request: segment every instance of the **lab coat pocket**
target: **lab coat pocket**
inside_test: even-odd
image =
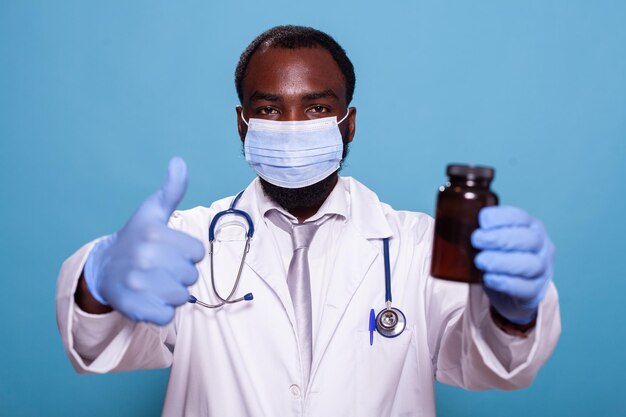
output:
[[[209,299],[204,301],[214,304],[219,301],[214,295],[211,287],[211,262],[212,264],[216,288],[222,297],[226,297],[232,290],[239,272],[239,270],[246,246],[246,225],[232,215],[225,220],[220,220],[215,230],[215,239],[212,246],[207,246],[207,251],[213,251],[212,257],[209,253],[203,261],[201,269],[208,295],[203,295]]]
[[[234,249],[238,256],[240,256],[242,251],[245,247],[247,225],[239,219],[232,217],[234,218],[225,220],[221,219],[218,223],[215,229],[215,239],[213,247],[213,251],[214,255],[219,254],[223,247],[227,247],[232,250]]]
[[[414,335],[415,330],[412,326],[406,328],[404,332],[395,338],[386,338],[375,332],[372,346],[370,343],[370,333],[366,331],[357,331],[357,368],[356,372],[357,402],[358,416],[401,416],[406,417],[417,416],[417,396],[410,395],[417,389],[416,383],[418,368],[416,346]]]

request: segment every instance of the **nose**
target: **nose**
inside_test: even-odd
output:
[[[290,107],[284,109],[279,120],[282,121],[296,121],[309,120],[305,113],[302,109],[294,107]]]

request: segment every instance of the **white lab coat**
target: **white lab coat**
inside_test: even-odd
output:
[[[342,178],[340,184],[349,190],[350,215],[340,239],[341,250],[335,255],[334,275],[330,284],[314,349],[311,376],[306,395],[303,390],[293,308],[278,251],[257,207],[254,183],[246,189],[237,207],[251,214],[256,230],[243,271],[239,293],[252,292],[255,300],[212,310],[189,304],[179,307],[175,320],[165,327],[131,322],[115,312],[99,316],[85,314],[75,306],[73,296],[82,268],[93,242],[80,249],[63,264],[58,282],[57,318],[65,349],[78,373],[100,373],[172,366],[163,412],[163,416],[435,416],[434,380],[474,390],[496,388],[509,390],[528,386],[553,350],[561,331],[557,295],[552,283],[540,306],[536,328],[525,338],[508,335],[496,328],[489,315],[488,300],[480,287],[429,278],[433,220],[425,214],[395,210],[379,201],[377,195],[352,178]],[[407,330],[394,340],[376,334],[370,347],[368,327],[370,309],[384,308],[384,271],[381,239],[389,236],[394,304],[406,314]],[[217,284],[224,294],[230,289],[241,259],[243,232],[231,218],[220,229],[214,262]],[[177,212],[171,218],[170,225],[207,243],[208,226],[214,214],[227,208],[233,198],[224,199],[206,207]],[[198,266],[201,276],[190,292],[208,303],[216,300],[210,288],[208,255]]]

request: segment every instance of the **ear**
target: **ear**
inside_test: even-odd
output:
[[[242,106],[238,105],[237,105],[235,109],[236,110],[237,118],[237,126],[240,139],[243,143],[247,132],[247,125],[243,122],[242,118],[243,110]]]
[[[348,125],[347,130],[348,128],[347,134],[345,138],[347,143],[351,143],[353,139],[355,134],[356,128],[356,117],[357,111],[356,107],[350,107],[348,116],[346,120]]]

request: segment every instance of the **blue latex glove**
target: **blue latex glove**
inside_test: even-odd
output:
[[[536,317],[538,306],[544,297],[553,275],[553,266],[554,246],[546,233],[542,223],[530,216],[522,210],[514,207],[500,206],[484,207],[479,214],[479,228],[473,232],[471,239],[473,246],[481,251],[475,258],[474,262],[477,268],[484,271],[483,281],[484,289],[490,300],[492,306],[506,319],[515,324],[528,324]]]
[[[167,324],[174,318],[175,307],[185,303],[188,298],[187,286],[192,285],[197,280],[198,274],[195,264],[204,257],[204,245],[198,240],[185,233],[168,228],[168,220],[185,194],[187,183],[187,170],[184,161],[179,158],[173,158],[169,164],[168,176],[161,189],[145,200],[134,214],[120,231],[101,240],[90,253],[84,268],[84,276],[90,292],[101,304],[108,304],[131,320],[149,322],[161,325]]]

